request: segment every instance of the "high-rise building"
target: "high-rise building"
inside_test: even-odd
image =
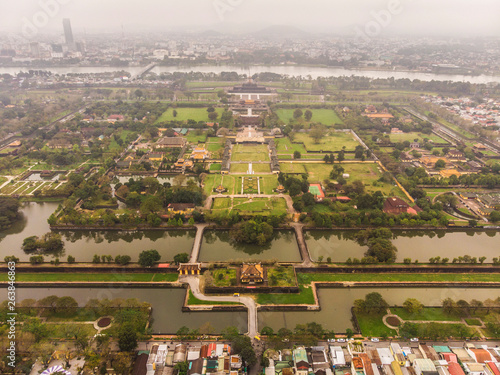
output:
[[[72,46],[74,46],[74,40],[71,25],[70,19],[63,19],[63,24],[65,39],[66,44],[71,47]]]

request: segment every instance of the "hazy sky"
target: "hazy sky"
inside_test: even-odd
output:
[[[103,31],[108,32],[120,32],[122,24],[125,32],[167,30],[197,30],[212,29],[220,31],[247,31],[253,28],[259,29],[271,25],[291,25],[310,32],[353,32],[357,26],[362,29],[375,20],[374,12],[386,15],[392,3],[395,10],[389,19],[383,18],[380,35],[391,35],[395,33],[429,35],[500,36],[500,0],[494,0],[9,0],[0,0],[0,31],[21,31],[27,22],[34,24],[40,33],[58,31],[62,33],[61,19],[66,17],[71,18],[74,33]]]

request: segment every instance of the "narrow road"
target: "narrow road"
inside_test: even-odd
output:
[[[304,224],[298,223],[290,223],[291,227],[295,230],[298,244],[301,255],[303,261],[301,265],[303,267],[313,267],[314,265],[310,257],[310,255],[306,245],[303,233],[303,230]]]
[[[192,263],[196,263],[198,258],[202,240],[203,236],[204,229],[210,224],[196,224],[195,226],[197,229],[196,235],[191,253],[190,259],[189,262]]]
[[[257,307],[255,301],[251,297],[247,297],[221,296],[207,296],[201,293],[199,286],[199,276],[191,275],[184,275],[179,277],[179,282],[188,284],[194,296],[199,299],[205,301],[213,301],[215,305],[217,301],[218,302],[235,302],[243,304],[247,307],[248,311],[248,330],[247,334],[251,339],[258,334]]]

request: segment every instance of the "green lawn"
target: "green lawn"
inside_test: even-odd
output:
[[[391,307],[390,309],[392,313],[400,317],[404,320],[410,320],[433,321],[460,321],[460,316],[453,314],[447,314],[442,308],[438,307],[429,307],[423,308],[420,312],[416,313],[410,313],[405,309],[401,307]]]
[[[336,113],[333,109],[310,109],[313,114],[311,122],[325,124],[323,125],[328,125],[343,124],[343,122]],[[290,119],[293,119],[293,114],[296,108],[290,109],[284,109],[282,108],[275,111],[279,118],[286,123],[288,123]],[[307,108],[301,108],[301,109],[304,114]],[[304,117],[301,118],[307,123],[304,118]]]
[[[269,285],[272,286],[287,287],[296,285],[296,281],[293,267],[278,266],[278,267],[267,268],[267,276],[269,281]]]
[[[164,122],[173,121],[185,121],[189,120],[210,122],[210,120],[208,117],[207,107],[197,108],[183,108],[179,107],[177,108],[170,108],[159,117],[155,123],[156,124]],[[217,113],[219,114],[219,119],[223,112],[223,108],[215,108]],[[177,111],[177,115],[175,118],[172,114],[175,109]]]
[[[417,281],[424,282],[498,282],[498,274],[473,274],[469,273],[463,274],[441,273],[443,274],[415,273],[382,273],[378,274],[368,273],[342,274],[298,273],[297,276],[299,283],[305,285],[309,284],[313,281],[324,282],[322,281],[343,282],[371,282],[413,282]]]
[[[371,337],[396,336],[396,331],[387,327],[383,322],[382,318],[386,313],[375,314],[377,313],[370,314],[356,313],[356,317],[358,321],[361,332],[365,337]]]
[[[226,269],[216,269],[212,271],[212,274],[215,286],[223,287],[227,287],[231,286],[231,279],[237,280],[236,279],[237,275],[236,274],[236,270],[232,268],[228,268]]]
[[[381,191],[384,196],[398,196],[404,199],[407,199],[403,192],[398,186],[388,183],[378,181],[382,175],[380,168],[376,163],[343,163],[342,166],[345,170],[344,173],[349,174],[348,183],[358,180],[363,182],[367,191],[372,192]],[[330,173],[333,168],[333,164],[303,164],[309,175],[309,181],[322,181],[329,178]]]
[[[174,273],[165,274],[155,273],[84,273],[16,273],[16,280],[18,282],[71,282],[154,282],[174,282],[178,280],[178,275]],[[7,274],[0,274],[0,281],[4,282],[7,281]]]
[[[296,294],[288,294],[290,293],[282,294],[276,294],[272,293],[264,294],[264,293],[256,295],[256,299],[257,303],[262,305],[271,304],[269,305],[278,304],[314,304],[315,302],[312,287],[304,287],[303,285],[299,285],[300,292]]]
[[[346,151],[354,151],[355,147],[359,145],[357,141],[351,133],[339,132],[330,132],[330,134],[324,137],[317,143],[311,138],[309,134],[305,133],[297,133],[295,134],[293,142],[302,143],[304,144],[305,148],[308,152],[323,151],[333,152],[336,151],[341,151],[344,146]]]
[[[481,326],[482,324],[480,320],[478,319],[470,318],[466,318],[465,320],[468,325],[473,326]]]
[[[227,190],[225,195],[239,194],[241,190],[241,180],[239,185],[235,184],[238,180],[237,176],[224,175],[216,174],[218,175],[212,174],[206,176],[204,180],[204,190],[207,195],[211,195],[216,194],[213,190],[222,184]]]
[[[242,214],[277,214],[277,215],[288,212],[287,211],[286,201],[282,198],[255,198],[251,200],[247,198],[215,198],[213,203],[212,210],[215,211],[219,210],[224,211],[231,210],[235,210]]]
[[[267,145],[254,145],[238,144],[233,147],[232,151],[231,160],[234,161],[269,161],[269,153]]]
[[[206,132],[201,132],[201,134],[197,131],[189,131],[186,137],[187,141],[192,144],[205,143],[207,136]]]
[[[446,140],[438,136],[433,133],[429,134],[426,134],[414,132],[409,133],[404,133],[390,134],[390,140],[394,143],[407,141],[412,142],[416,139],[418,139],[417,143],[418,142],[422,143],[424,139],[428,139],[435,143],[448,143]]]
[[[281,172],[286,173],[295,173],[300,174],[307,173],[306,169],[303,164],[293,163],[280,163],[280,166]]]
[[[230,172],[235,173],[246,174],[249,168],[249,164],[243,163],[245,164],[231,164]],[[270,164],[262,164],[258,163],[260,164],[252,164],[252,170],[256,173],[267,173],[271,172]]]
[[[221,164],[219,163],[213,163],[212,165],[211,163],[209,170],[212,171],[221,171]]]

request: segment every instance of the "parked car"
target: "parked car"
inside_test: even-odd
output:
[[[417,338],[412,338],[411,337],[410,342],[417,342],[420,340]]]
[[[327,342],[330,343],[334,343],[335,341],[335,339],[333,338],[331,339],[327,339]]]
[[[376,343],[380,341],[378,338],[372,338],[371,341],[372,342]]]
[[[336,340],[338,341],[336,342],[341,343],[345,343],[346,341],[346,339],[341,338]]]

